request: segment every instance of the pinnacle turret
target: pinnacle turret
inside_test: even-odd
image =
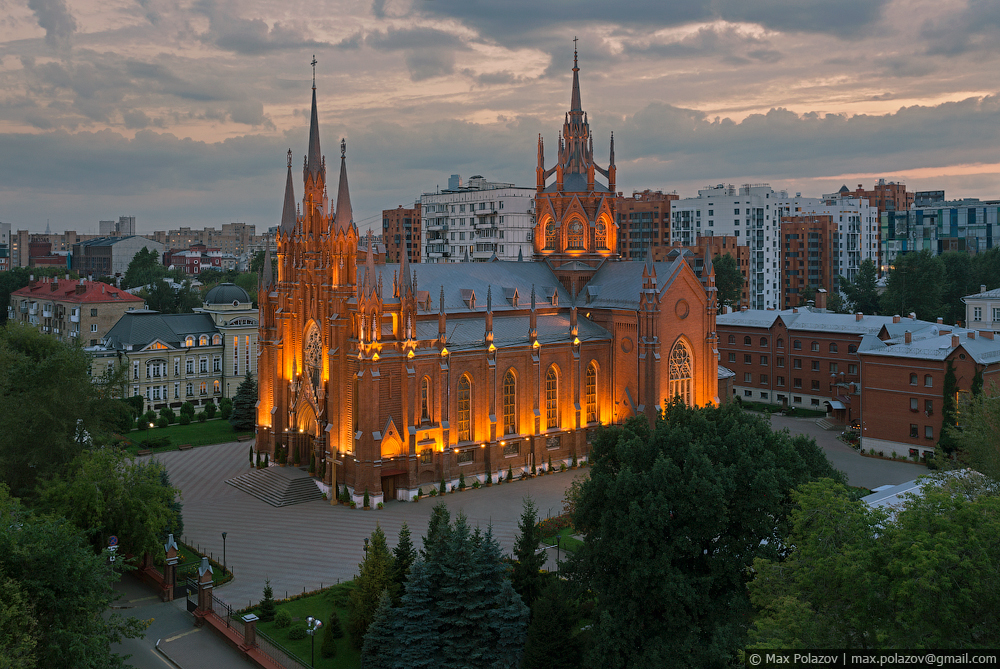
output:
[[[335,217],[335,230],[348,230],[353,224],[353,216],[348,181],[346,163],[346,139],[341,139],[341,166]]]
[[[286,184],[283,208],[280,226],[281,233],[285,235],[289,235],[293,233],[296,225],[296,206],[291,169],[292,153],[290,148],[287,155],[287,173]]]

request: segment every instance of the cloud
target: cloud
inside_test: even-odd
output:
[[[36,16],[39,26],[46,31],[46,42],[52,47],[63,47],[68,46],[71,38],[77,27],[76,21],[70,12],[64,0],[28,0],[28,6]]]
[[[782,53],[774,48],[769,39],[752,34],[734,24],[712,24],[704,26],[693,32],[676,39],[623,40],[623,52],[629,55],[654,56],[660,59],[689,59],[697,57],[718,58],[729,64],[748,64],[755,62],[775,63],[781,59]]]
[[[920,35],[926,42],[926,53],[951,57],[982,50],[998,50],[996,36],[1000,26],[1000,5],[994,0],[969,0],[964,7],[952,9],[937,17],[927,20],[921,27]]]
[[[236,15],[236,10],[230,3],[213,0],[202,0],[197,6],[198,10],[208,17],[210,21],[209,31],[201,37],[204,42],[213,44],[221,49],[244,55],[261,55],[275,51],[325,47],[331,45],[310,38],[305,29],[275,21],[271,27],[261,18],[247,19]]]
[[[419,81],[454,73],[457,53],[468,49],[464,41],[454,34],[431,28],[420,27],[414,28],[399,28],[391,27],[383,32],[374,32],[366,36],[364,40],[366,46],[379,51],[404,51],[404,60],[412,81]]]
[[[233,122],[258,127],[263,127],[269,129],[275,129],[275,125],[268,116],[263,113],[263,104],[258,100],[243,100],[232,102],[229,107],[230,117]]]

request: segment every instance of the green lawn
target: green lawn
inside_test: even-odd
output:
[[[561,538],[559,544],[561,549],[568,552],[574,552],[583,546],[583,542],[571,536],[576,533],[574,529],[570,527],[566,527],[561,529],[558,534]],[[542,544],[546,546],[556,545],[556,535],[551,535],[543,538]]]
[[[344,633],[344,637],[337,640],[337,654],[331,658],[322,658],[320,650],[323,638],[323,630],[318,631],[315,640],[315,668],[320,669],[360,669],[360,652],[352,647],[349,639],[347,602],[350,591],[354,585],[353,581],[328,588],[318,593],[286,602],[278,603],[277,610],[288,610],[293,620],[291,628],[276,629],[273,623],[258,623],[258,629],[308,664],[310,660],[310,646],[311,640],[308,636],[302,640],[289,640],[288,635],[289,630],[296,626],[304,625],[306,617],[311,616],[318,618],[327,626],[331,610],[336,610]],[[260,614],[255,608],[254,613]]]
[[[134,455],[139,449],[139,442],[147,438],[154,439],[169,437],[171,446],[156,448],[153,452],[162,452],[176,450],[179,445],[189,444],[193,446],[198,446],[236,441],[237,436],[252,434],[245,432],[239,433],[235,432],[227,420],[216,418],[202,423],[195,421],[188,425],[173,424],[165,428],[155,428],[143,431],[135,429],[126,436],[131,443],[128,447],[128,451]],[[247,453],[252,442],[247,441]]]

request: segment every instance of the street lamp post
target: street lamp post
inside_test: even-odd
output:
[[[311,616],[306,618],[307,624],[307,632],[311,638],[311,660],[310,665],[314,667],[314,653],[315,633],[321,628],[323,623],[318,619]]]
[[[226,554],[226,542],[227,532],[223,532],[221,533],[224,545],[223,557],[224,559],[224,573],[228,571],[227,567]]]

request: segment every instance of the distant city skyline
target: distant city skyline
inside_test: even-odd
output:
[[[553,151],[569,97],[574,36],[579,40],[582,96],[596,139],[615,133],[619,190],[664,189],[688,198],[710,183],[768,183],[776,189],[816,196],[882,178],[905,181],[910,190],[944,189],[949,197],[1000,198],[1000,165],[989,153],[1000,141],[1000,74],[995,67],[1000,10],[994,3],[959,0],[769,0],[764,3],[638,1],[615,6],[558,0],[540,5],[522,0],[486,6],[456,0],[327,2],[318,14],[314,3],[210,0],[180,7],[165,0],[102,3],[68,0],[4,0],[0,39],[0,220],[16,229],[97,232],[101,220],[135,215],[138,234],[183,226],[199,228],[237,221],[265,230],[280,220],[286,150],[306,145],[312,60],[315,53],[323,151],[334,162],[340,137],[346,137],[356,223],[379,230],[381,209],[411,205],[422,193],[445,187],[451,173],[532,186],[538,133]]]

